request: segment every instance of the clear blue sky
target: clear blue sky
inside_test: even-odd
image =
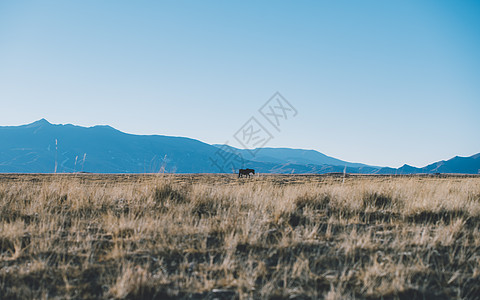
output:
[[[314,149],[341,159],[377,165],[399,166],[404,163],[419,166],[457,155],[467,156],[480,152],[480,1],[156,1],[28,1],[6,0],[0,2],[0,125],[20,125],[46,117],[50,122],[84,125],[107,124],[126,132],[140,134],[159,134],[192,137],[209,143],[229,142],[235,147],[233,135],[252,115],[261,120],[257,111],[275,91],[281,92],[298,111],[298,115],[281,126],[281,133],[269,127],[274,137],[267,146]]]

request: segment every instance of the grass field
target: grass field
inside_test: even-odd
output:
[[[350,176],[343,181],[341,177],[277,175],[238,179],[232,175],[0,175],[0,299],[90,298],[111,299],[347,299],[480,299],[480,177],[427,177]]]

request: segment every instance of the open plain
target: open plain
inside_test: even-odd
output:
[[[42,175],[2,174],[0,178],[0,299],[83,299],[88,298],[117,299],[350,299],[480,299],[480,176],[330,176],[320,175],[263,175],[239,179],[234,175],[127,175],[59,174]]]

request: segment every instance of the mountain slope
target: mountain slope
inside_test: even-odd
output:
[[[57,161],[57,172],[63,172],[82,171],[108,173],[130,173],[159,172],[163,166],[167,172],[189,173],[193,172],[214,172],[218,169],[209,161],[209,157],[215,157],[218,149],[205,143],[189,138],[154,135],[150,136],[132,135],[121,132],[108,126],[96,126],[88,128],[71,125],[54,125],[43,119],[31,124],[13,127],[0,127],[0,172],[53,172]],[[85,154],[86,160],[82,161]]]
[[[457,156],[451,159],[446,161],[442,161],[431,164],[423,168],[429,173],[457,173],[476,174],[480,174],[480,153],[469,157],[461,157]]]
[[[245,158],[249,160],[255,161],[277,163],[286,163],[308,165],[306,164],[321,165],[341,166],[343,169],[345,166],[360,169],[368,170],[367,174],[381,168],[379,167],[371,166],[359,163],[352,163],[334,158],[314,150],[284,148],[258,148],[250,150],[248,149],[240,149],[229,146],[221,145],[214,145],[220,148],[227,147],[240,154]]]

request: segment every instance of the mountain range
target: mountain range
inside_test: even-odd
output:
[[[159,135],[136,135],[124,133],[109,126],[82,127],[69,124],[63,125],[50,124],[45,118],[33,123],[19,126],[0,126],[0,173],[62,173],[81,172],[104,173],[155,173],[159,172],[178,173],[226,173],[237,172],[239,168],[250,167],[261,173],[325,173],[338,172],[376,174],[458,173],[478,174],[480,170],[480,153],[469,157],[455,157],[446,161],[442,161],[420,168],[405,165],[399,168],[389,168],[344,161],[313,150],[282,148],[239,149],[226,145],[212,145],[190,138]]]

